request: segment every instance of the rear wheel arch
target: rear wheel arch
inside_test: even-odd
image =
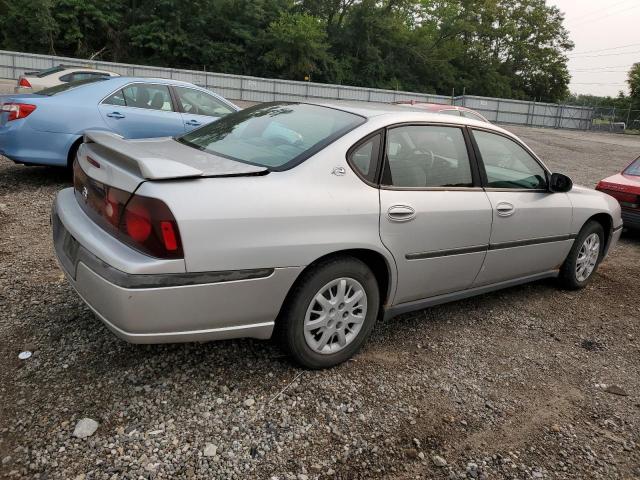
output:
[[[392,276],[392,266],[382,253],[371,249],[361,248],[363,249],[348,249],[336,251],[322,256],[318,258],[306,266],[298,275],[296,279],[290,288],[281,308],[281,311],[287,304],[293,291],[306,272],[313,269],[318,265],[337,258],[344,257],[350,257],[355,258],[361,261],[371,269],[376,279],[380,294],[380,305],[382,309],[392,298],[392,293],[391,289],[394,284]]]
[[[80,145],[82,144],[84,136],[83,138],[82,134],[78,139],[74,140],[74,141],[70,147],[67,156],[67,168],[71,170],[73,167],[73,163],[76,157],[76,155]]]

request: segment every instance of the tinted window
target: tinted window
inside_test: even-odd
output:
[[[172,111],[171,99],[168,87],[165,85],[134,84],[123,89],[126,106],[148,109],[166,111]]]
[[[186,113],[197,115],[203,115],[215,117],[221,117],[233,112],[233,109],[215,97],[199,90],[181,87],[175,87],[176,92],[183,111]]]
[[[268,167],[274,170],[284,170],[295,165],[365,121],[363,117],[343,111],[315,105],[288,103],[269,103],[259,105],[234,113],[185,135],[178,140],[183,143],[212,153],[243,162]]]
[[[462,130],[455,127],[425,126],[407,126],[390,129],[387,138],[387,149],[388,169],[386,183],[398,187],[469,187],[473,186],[470,163]]]
[[[379,149],[381,141],[381,134],[378,134],[362,143],[353,149],[350,154],[350,162],[353,168],[357,170],[361,175],[363,177],[372,182],[375,180],[376,168],[379,156]]]
[[[39,78],[42,78],[49,75],[60,72],[66,69],[66,67],[60,66],[56,67],[54,67],[40,71],[35,75]]]
[[[462,111],[462,115],[467,118],[468,118],[484,122],[486,122],[486,120],[479,115],[472,112],[464,111]]]
[[[89,84],[99,81],[102,81],[106,79],[106,77],[95,77],[90,79],[73,82],[66,83],[45,89],[38,91],[37,94],[40,95],[52,96],[57,94]]]
[[[475,130],[473,133],[477,143],[487,175],[488,187],[502,188],[546,189],[546,173],[542,166],[521,146],[509,138],[496,134]]]
[[[104,104],[107,104],[121,106],[126,106],[126,103],[124,98],[124,94],[122,90],[119,90],[103,101]]]
[[[630,165],[625,169],[623,173],[627,175],[636,176],[640,176],[640,158],[638,158]]]

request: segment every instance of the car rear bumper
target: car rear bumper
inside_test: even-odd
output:
[[[625,228],[640,229],[640,209],[631,209],[623,208],[621,211],[622,221],[623,219],[623,224]]]
[[[246,337],[265,339],[271,336],[276,318],[286,295],[302,268],[283,268],[212,272],[184,273],[127,273],[108,264],[84,245],[85,236],[92,234],[85,229],[77,230],[78,239],[71,234],[73,227],[64,223],[70,221],[79,213],[64,211],[75,208],[69,201],[76,199],[63,192],[57,196],[52,209],[52,224],[54,245],[59,264],[81,298],[118,337],[133,343],[157,343],[199,341]],[[81,215],[85,214],[77,207]]]

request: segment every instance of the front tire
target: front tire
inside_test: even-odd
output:
[[[566,288],[574,290],[584,288],[588,283],[595,272],[604,254],[604,230],[600,223],[593,221],[589,221],[583,227],[579,233],[567,257],[560,270],[560,280],[562,285]]]
[[[377,318],[380,302],[379,288],[373,272],[361,260],[346,256],[331,259],[322,262],[305,272],[293,288],[278,322],[284,348],[296,362],[307,368],[318,369],[333,367],[347,360],[357,353],[372,331]]]

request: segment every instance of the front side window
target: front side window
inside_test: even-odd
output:
[[[267,167],[273,170],[285,170],[296,165],[365,121],[361,116],[332,108],[315,105],[290,103],[269,103],[258,105],[233,113],[183,136],[178,139],[181,143],[215,154],[246,163]]]
[[[624,170],[623,174],[627,175],[636,176],[640,176],[640,157],[637,159],[630,165]]]
[[[477,143],[487,175],[487,186],[491,188],[539,189],[547,189],[546,173],[543,167],[521,146],[514,141],[501,135],[478,130],[474,130],[473,134]]]
[[[166,111],[173,111],[170,97],[169,88],[165,85],[134,84],[126,87],[123,90],[126,106],[155,110]]]
[[[390,129],[387,136],[386,157],[388,162],[386,175],[383,181],[386,185],[398,187],[430,188],[437,187],[473,187],[473,181],[470,163],[462,128],[438,126],[418,125],[416,126],[406,126]]]
[[[183,111],[186,113],[197,115],[203,115],[215,117],[221,117],[233,112],[233,109],[215,97],[199,90],[182,87],[174,87]]]

